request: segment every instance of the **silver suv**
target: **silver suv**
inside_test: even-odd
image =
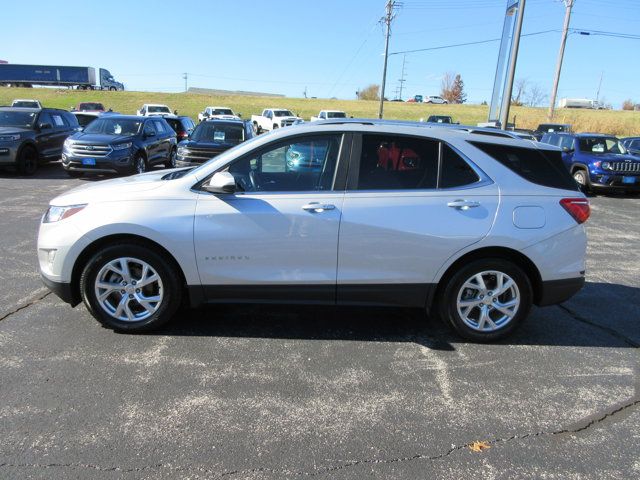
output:
[[[582,223],[589,217],[589,204],[562,164],[559,149],[502,136],[496,131],[470,131],[421,125],[347,121],[342,123],[316,122],[251,139],[195,169],[174,169],[86,185],[53,199],[41,223],[38,242],[39,263],[45,285],[73,306],[83,301],[93,316],[104,325],[120,331],[148,331],[168,322],[186,296],[192,307],[207,303],[267,302],[414,307],[441,318],[461,335],[475,341],[491,341],[509,334],[526,318],[533,303],[542,306],[566,301],[584,284],[586,237]],[[292,168],[291,158],[297,154],[300,161]]]

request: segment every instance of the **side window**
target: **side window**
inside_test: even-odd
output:
[[[57,113],[55,113],[51,115],[51,117],[53,121],[53,126],[56,128],[63,128],[66,126],[64,121],[62,115]]]
[[[153,126],[153,122],[149,121],[145,123],[144,128],[144,133],[146,134],[150,134],[152,135],[156,133],[156,132]]]
[[[362,148],[356,190],[393,190],[416,189],[436,189],[439,151],[439,142],[427,139],[388,135],[362,135]]]
[[[310,137],[299,137],[277,145],[261,152],[257,155],[244,157],[234,163],[229,167],[228,171],[233,174],[240,189],[248,192],[257,191],[287,192],[306,191],[331,190],[334,175],[339,154],[342,135],[323,135]]]
[[[51,126],[52,129],[54,125],[54,124],[52,119],[49,113],[45,111],[41,111],[41,112],[38,118],[38,125],[47,124]]]
[[[573,137],[567,136],[562,136],[560,141],[560,148],[565,149],[563,148],[572,149],[573,147]]]
[[[266,118],[272,119],[272,113],[271,111],[267,111],[265,117],[266,115]]]
[[[162,121],[156,120],[154,120],[154,124],[156,132],[158,132],[158,134],[165,133],[166,130],[164,126]]]
[[[327,113],[323,112],[321,114],[320,112],[319,118],[324,119],[326,118],[326,114]]]
[[[70,127],[74,128],[79,126],[79,122],[78,122],[76,117],[72,114],[64,111],[63,116],[66,124]]]
[[[443,143],[442,154],[441,172],[440,177],[439,188],[454,188],[469,185],[479,181],[481,179],[478,175],[463,158],[450,147]]]

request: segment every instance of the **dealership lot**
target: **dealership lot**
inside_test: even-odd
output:
[[[81,306],[73,310],[48,293],[39,280],[35,250],[37,224],[50,198],[72,187],[95,179],[71,180],[57,164],[43,167],[35,177],[26,178],[0,171],[0,253],[2,257],[0,309],[0,478],[121,478],[292,478],[314,476],[321,478],[458,478],[474,473],[476,477],[627,478],[640,475],[640,398],[639,394],[640,296],[640,197],[593,197],[593,214],[587,225],[590,240],[586,289],[562,306],[535,310],[523,328],[507,341],[489,346],[464,343],[435,321],[424,321],[418,312],[374,309],[232,306],[185,312],[162,332],[149,335],[120,335],[100,327]],[[474,453],[467,445],[482,440],[490,448]]]

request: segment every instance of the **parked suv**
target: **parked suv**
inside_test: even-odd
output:
[[[88,173],[116,173],[120,174],[143,173],[150,167],[159,164],[171,167],[175,164],[176,142],[175,133],[162,117],[145,117],[109,114],[105,114],[92,122],[81,132],[74,134],[65,141],[61,164],[70,176],[75,177]]]
[[[195,123],[193,121],[189,116],[179,116],[171,115],[169,116],[165,116],[163,117],[176,134],[177,140],[178,143],[189,138],[195,127]]]
[[[520,140],[475,134],[456,129],[380,122],[348,122],[311,123],[250,139],[197,168],[145,173],[123,181],[117,178],[66,192],[52,200],[40,226],[38,241],[39,266],[46,286],[73,306],[83,301],[96,320],[113,329],[130,332],[151,330],[169,321],[185,299],[193,306],[224,302],[286,302],[340,305],[359,304],[418,308],[441,317],[460,334],[475,341],[491,341],[511,333],[528,315],[531,304],[548,305],[566,301],[584,284],[586,239],[583,223],[589,216],[589,203],[561,163],[559,150]],[[292,145],[322,144],[321,168],[287,171],[287,153]]]
[[[621,142],[630,154],[637,156],[640,156],[640,137],[628,137],[621,140]]]
[[[562,158],[567,168],[584,191],[604,190],[640,190],[640,158],[629,154],[617,137],[599,134],[546,133],[542,138],[541,142],[559,147],[562,151]]]
[[[76,119],[69,111],[48,108],[42,109],[11,107],[0,107],[0,166],[16,166],[19,172],[24,175],[33,175],[41,162],[60,160],[63,144],[68,136],[74,133],[80,128]]]
[[[197,125],[189,139],[180,142],[178,146],[176,161],[176,167],[186,166],[199,165],[207,161],[223,152],[232,148],[249,139],[254,137],[253,125],[250,121],[214,119],[216,120],[205,120]]]
[[[572,128],[570,124],[544,123],[546,124],[539,124],[534,133],[535,137],[539,142],[545,133],[562,133],[560,132],[568,133],[572,133]]]

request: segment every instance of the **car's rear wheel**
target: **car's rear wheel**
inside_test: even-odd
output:
[[[177,273],[170,263],[152,249],[136,244],[122,244],[104,248],[93,256],[86,265],[81,275],[80,289],[84,303],[90,312],[102,325],[119,331],[140,332],[153,330],[168,322],[181,304],[181,286],[177,279]]]
[[[462,337],[478,342],[487,342],[497,340],[510,334],[527,316],[531,306],[533,294],[530,280],[520,267],[507,260],[496,258],[475,261],[461,268],[451,276],[444,288],[438,304],[439,316],[453,327]]]
[[[38,154],[35,148],[31,146],[25,146],[20,152],[17,161],[17,167],[20,174],[29,176],[33,175],[37,171],[38,165]]]
[[[170,152],[168,161],[165,163],[165,167],[168,168],[176,168],[176,160],[177,150],[176,148],[172,148]]]

